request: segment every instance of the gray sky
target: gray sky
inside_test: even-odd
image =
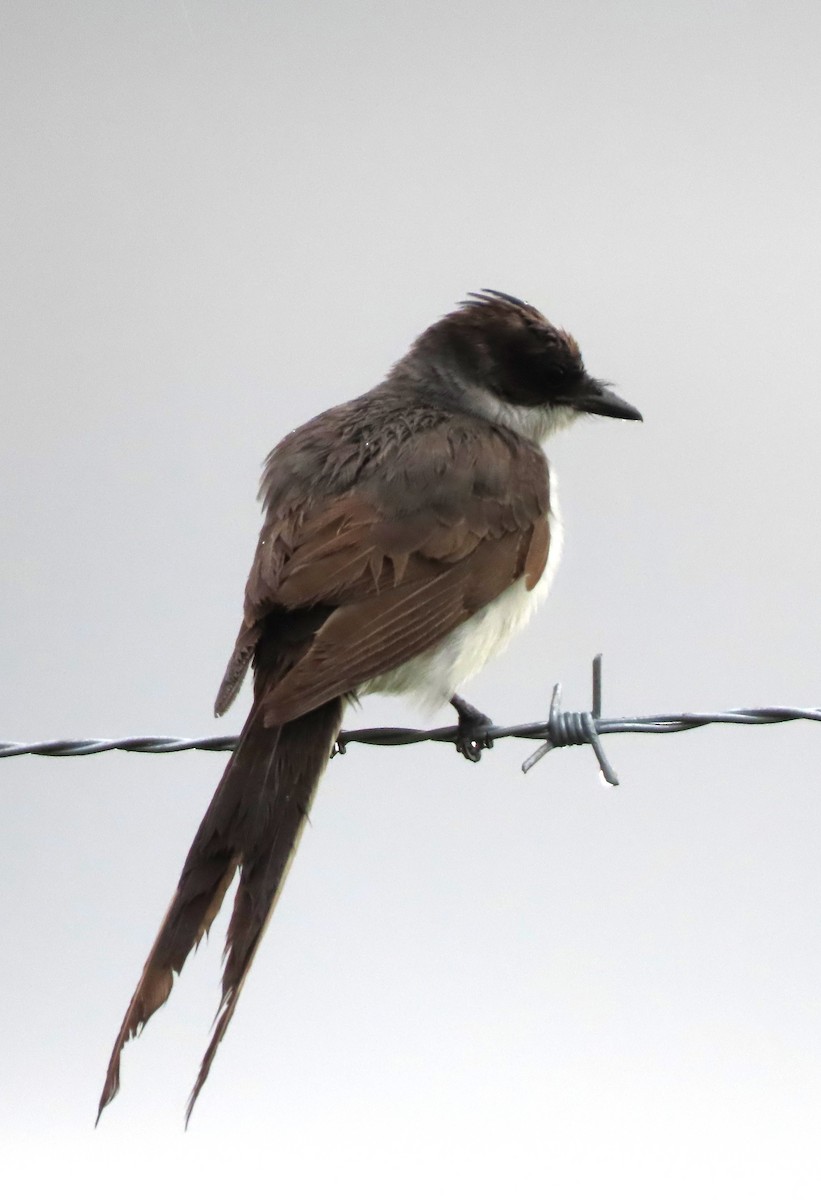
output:
[[[570,707],[588,704],[591,655],[605,652],[605,711],[613,715],[764,703],[818,704],[821,225],[821,16],[815,3],[516,3],[4,3],[1,10],[3,436],[1,442],[0,738],[234,732],[246,699],[220,724],[209,714],[236,628],[258,521],[255,494],[260,460],[288,428],[374,384],[417,333],[471,289],[489,285],[525,296],[579,338],[589,367],[645,412],[645,426],[590,421],[552,444],[566,526],[565,557],[547,608],[467,693],[500,722],[538,719],[558,678]],[[181,1116],[215,1009],[223,921],[187,968],[168,1005],[124,1055],[123,1092],[93,1133],[93,1115],[113,1037],[224,759],[206,755],[0,762],[0,882],[4,919],[0,1116],[5,1174],[21,1197],[82,1177],[87,1196],[260,1185],[289,1198],[356,1195],[817,1196],[821,1178],[821,807],[818,800],[819,729],[797,726],[608,741],[623,786],[604,791],[587,749],[551,755],[526,779],[518,771],[528,747],[506,742],[473,768],[446,748],[356,749],[330,766],[283,899],[186,1137]],[[373,698],[347,724],[416,723],[407,706]]]

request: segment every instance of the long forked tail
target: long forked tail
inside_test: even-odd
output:
[[[189,953],[207,933],[238,867],[240,878],[226,940],[221,1002],[214,1031],[186,1109],[186,1124],[233,1014],[258,946],[287,876],[313,797],[341,724],[343,702],[338,698],[282,727],[265,727],[260,705],[256,704],[188,853],[177,887],[115,1041],[99,1105],[97,1120],[119,1090],[120,1058],[125,1043],[140,1032],[153,1013],[164,1003]]]

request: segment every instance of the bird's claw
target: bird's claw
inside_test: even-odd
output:
[[[455,696],[450,700],[458,715],[458,730],[455,740],[455,745],[458,752],[470,762],[479,762],[483,750],[492,748],[493,740],[489,731],[494,728],[494,723],[489,717],[459,696]]]

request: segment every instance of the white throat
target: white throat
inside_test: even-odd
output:
[[[538,444],[572,423],[580,414],[567,405],[529,407],[509,403],[491,390],[480,386],[471,386],[468,391],[470,410],[495,423],[502,425],[519,435]]]

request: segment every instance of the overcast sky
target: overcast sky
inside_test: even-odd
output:
[[[821,704],[818,635],[821,396],[821,9],[807,1],[292,2],[4,2],[0,6],[2,433],[0,440],[0,739],[236,732],[248,699],[219,724],[210,709],[235,634],[258,523],[256,484],[263,456],[295,424],[374,385],[417,333],[472,289],[489,286],[524,296],[579,338],[588,366],[645,413],[645,425],[588,421],[548,448],[561,482],[566,554],[547,607],[467,694],[500,723],[539,719],[559,678],[570,708],[589,704],[590,658],[603,650],[607,715],[762,704]],[[182,1114],[216,1007],[224,919],[185,971],[168,1004],[124,1054],[122,1094],[91,1129],[111,1043],[225,758],[206,754],[0,761],[0,892],[3,916],[0,1124],[5,1177],[16,1196],[44,1194],[81,1177],[86,1195],[224,1194],[228,1186],[284,1196],[672,1196],[817,1197],[821,1183],[821,807],[818,790],[821,729],[810,724],[608,740],[622,787],[604,790],[589,749],[556,752],[523,778],[524,744],[505,742],[473,767],[445,747],[354,749],[330,766],[285,892],[187,1135]],[[412,708],[373,698],[347,724],[417,723]]]

